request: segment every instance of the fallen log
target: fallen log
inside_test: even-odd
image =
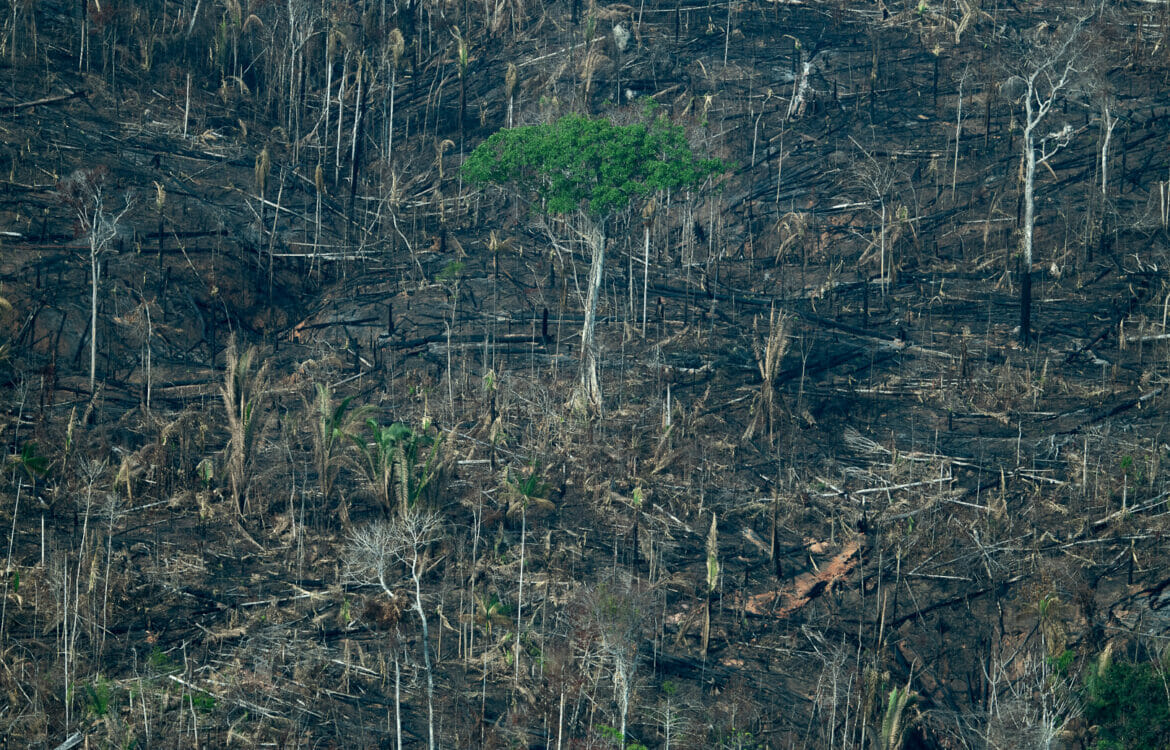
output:
[[[861,544],[857,541],[851,542],[826,565],[817,571],[798,576],[790,588],[775,592],[767,592],[747,598],[743,605],[744,612],[758,616],[768,616],[785,619],[831,589],[833,585],[850,574],[855,568],[860,558]]]
[[[89,95],[87,90],[82,89],[78,91],[69,92],[65,94],[46,97],[26,102],[14,104],[11,107],[14,112],[32,108],[37,106],[62,103],[77,98],[83,98]]]

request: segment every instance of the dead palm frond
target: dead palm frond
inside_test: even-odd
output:
[[[758,368],[763,382],[752,404],[750,421],[743,435],[744,440],[751,440],[759,429],[766,424],[768,433],[769,444],[773,439],[774,427],[775,381],[780,371],[780,366],[790,344],[790,325],[791,317],[783,313],[779,313],[773,308],[770,313],[768,334],[765,342],[752,341]],[[759,327],[757,318],[756,325],[757,332]]]
[[[335,403],[333,391],[326,383],[316,383],[313,401],[309,407],[313,421],[313,443],[315,463],[323,502],[327,502],[332,494],[343,456],[345,445],[352,442],[354,433],[369,411],[368,407],[351,408],[352,396]],[[343,526],[348,529],[350,525],[347,505],[343,497],[339,503],[338,513]]]
[[[238,512],[243,513],[247,503],[254,457],[262,426],[262,407],[269,390],[268,363],[263,363],[253,372],[256,361],[259,356],[255,347],[250,347],[240,355],[234,337],[226,350],[226,367],[224,381],[220,389],[227,417],[230,437],[227,449],[228,456],[227,465],[232,494]]]

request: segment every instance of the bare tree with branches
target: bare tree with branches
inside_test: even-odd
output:
[[[434,699],[434,679],[429,647],[429,629],[420,581],[430,568],[428,550],[433,543],[439,539],[442,531],[442,519],[437,513],[417,510],[387,521],[379,521],[356,531],[350,537],[346,557],[347,580],[364,585],[377,585],[392,601],[400,599],[392,585],[398,575],[397,568],[404,566],[414,593],[413,607],[420,621],[425,671],[427,680],[428,750],[436,750]]]
[[[91,293],[89,389],[92,394],[95,386],[97,339],[97,316],[101,266],[101,257],[109,250],[109,246],[118,234],[120,221],[133,205],[133,198],[127,193],[123,207],[116,212],[112,212],[105,206],[104,168],[89,170],[78,170],[61,182],[59,191],[64,201],[76,211],[82,232],[88,238],[90,269]]]
[[[1015,97],[1023,112],[1021,151],[1023,178],[1023,219],[1021,229],[1022,268],[1020,290],[1020,342],[1028,344],[1031,325],[1031,281],[1035,220],[1035,178],[1037,166],[1045,163],[1058,151],[1069,144],[1074,133],[1072,126],[1067,124],[1055,131],[1044,134],[1041,127],[1078,78],[1083,49],[1083,32],[1091,16],[1083,16],[1064,26],[1053,27],[1046,23],[1039,24],[1026,35],[1026,52],[1017,58],[1018,66],[1007,82],[1017,92]]]

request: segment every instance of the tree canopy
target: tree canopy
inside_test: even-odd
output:
[[[696,186],[709,176],[725,169],[722,160],[700,158],[693,153],[681,129],[660,116],[630,125],[615,125],[607,119],[570,114],[550,123],[500,130],[477,147],[463,165],[463,174],[470,182],[513,185],[536,192],[543,200],[543,208],[547,213],[562,214],[581,209],[600,219],[624,208],[634,199],[662,190]]]

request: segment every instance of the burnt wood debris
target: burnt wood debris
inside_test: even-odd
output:
[[[0,12],[0,412],[5,459],[0,491],[0,737],[11,747],[828,748],[1170,748],[1168,425],[1170,321],[1170,4],[1124,0],[1059,4],[997,0],[650,0],[641,3],[238,0],[13,1]],[[500,143],[489,175],[475,156]]]

